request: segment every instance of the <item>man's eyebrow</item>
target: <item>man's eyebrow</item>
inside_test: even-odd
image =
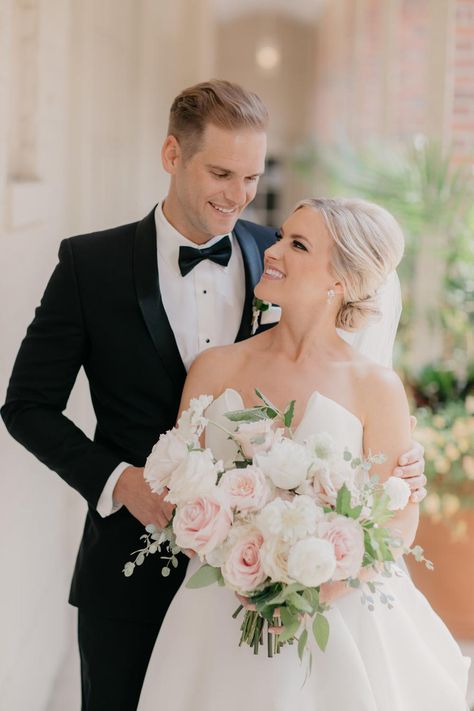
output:
[[[212,164],[206,164],[206,168],[223,172],[231,175],[235,172],[231,170],[218,165]],[[249,174],[253,177],[254,176],[259,176],[263,175],[263,171],[259,172],[257,172]]]

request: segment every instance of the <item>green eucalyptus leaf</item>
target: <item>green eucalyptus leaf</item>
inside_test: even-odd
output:
[[[300,636],[299,640],[298,641],[298,654],[300,661],[302,661],[308,637],[308,633],[306,629],[304,629]]]
[[[207,564],[203,564],[186,583],[186,588],[194,589],[208,586],[219,581],[221,574],[220,568],[213,567]]]
[[[279,411],[277,407],[257,388],[255,390],[257,397],[263,401],[267,408],[267,412],[269,410],[275,413],[274,417],[275,416],[279,413]]]
[[[329,624],[327,618],[321,614],[317,613],[314,620],[313,625],[313,632],[315,640],[322,652],[324,652],[326,648],[328,642],[329,636]]]
[[[135,561],[135,565],[140,566],[142,565],[145,559],[145,557],[143,553],[140,553],[137,557]]]
[[[293,400],[292,400],[286,409],[284,413],[284,423],[285,427],[290,428],[294,417],[295,402],[297,401]]]
[[[303,597],[299,593],[294,592],[287,597],[287,603],[301,612],[313,613],[312,605]]]
[[[164,577],[168,577],[170,574],[170,569],[167,567],[163,567],[161,571],[162,576]]]
[[[233,422],[254,422],[266,419],[268,419],[266,412],[267,408],[260,406],[255,407],[232,411],[225,413],[225,417],[229,420]]]
[[[127,562],[124,567],[122,572],[125,576],[126,577],[130,577],[133,573],[135,568],[135,564],[131,562]]]
[[[145,528],[146,531],[151,534],[156,532],[156,526],[153,524],[147,524]]]
[[[349,490],[345,482],[342,487],[338,491],[336,503],[336,512],[341,515],[347,515],[347,511],[351,509],[351,495]]]

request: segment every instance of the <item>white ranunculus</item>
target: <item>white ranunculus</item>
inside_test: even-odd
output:
[[[411,492],[409,485],[400,477],[391,476],[384,482],[384,490],[389,498],[388,508],[393,511],[397,510],[404,509],[408,502]]]
[[[336,559],[333,546],[330,542],[315,537],[311,537],[299,541],[290,548],[288,555],[288,574],[291,578],[304,585],[310,587],[315,587],[329,580],[332,576],[336,568]]]
[[[302,495],[295,497],[290,501],[277,498],[265,506],[256,516],[256,524],[263,534],[266,540],[277,537],[287,543],[293,543],[298,540],[314,533],[318,522],[323,517],[323,512],[310,497]]]
[[[209,421],[204,416],[204,412],[214,399],[209,395],[201,395],[197,398],[191,399],[188,409],[183,411],[178,421],[177,426],[181,435],[185,440],[198,438],[206,426]]]
[[[146,461],[144,472],[144,477],[150,486],[153,492],[161,494],[164,489],[168,484],[172,474],[177,468],[188,456],[188,450],[186,441],[181,437],[176,428],[175,428],[161,435],[158,441],[154,446]]]
[[[319,432],[321,433],[311,435],[305,440],[305,444],[312,457],[327,461],[331,460],[337,456],[338,450],[334,440],[327,432]]]
[[[281,541],[274,539],[269,540],[265,540],[260,549],[260,558],[263,569],[266,575],[270,578],[272,582],[290,583],[295,581],[288,576],[288,558],[289,546]]]
[[[287,438],[282,438],[281,442],[276,442],[269,452],[256,454],[254,462],[272,481],[275,486],[285,489],[293,489],[297,487],[306,479],[311,463],[311,458],[307,449],[302,445]]]
[[[168,485],[170,490],[165,500],[175,504],[184,504],[192,501],[200,497],[215,493],[218,473],[220,470],[220,463],[215,464],[210,450],[196,450],[188,453],[187,456],[171,475]]]

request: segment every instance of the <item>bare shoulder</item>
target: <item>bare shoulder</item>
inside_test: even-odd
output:
[[[358,361],[354,368],[358,399],[367,419],[375,414],[382,417],[387,416],[390,410],[408,412],[408,404],[405,389],[401,379],[394,370],[374,363],[365,358],[364,361]]]
[[[192,383],[194,391],[195,386],[203,388],[200,392],[206,392],[210,394],[217,395],[224,389],[230,378],[244,363],[247,356],[247,349],[244,342],[223,346],[212,347],[199,354],[192,364],[187,377],[187,384]]]

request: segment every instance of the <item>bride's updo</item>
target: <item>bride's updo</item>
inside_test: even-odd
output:
[[[334,241],[331,257],[331,267],[336,279],[342,283],[344,291],[342,304],[336,318],[336,326],[347,331],[359,330],[378,318],[380,314],[377,294],[390,273],[394,271],[402,258],[404,249],[404,238],[401,228],[393,216],[384,208],[364,200],[355,198],[310,198],[297,203],[295,211],[303,207],[308,207],[317,211],[321,214]]]

